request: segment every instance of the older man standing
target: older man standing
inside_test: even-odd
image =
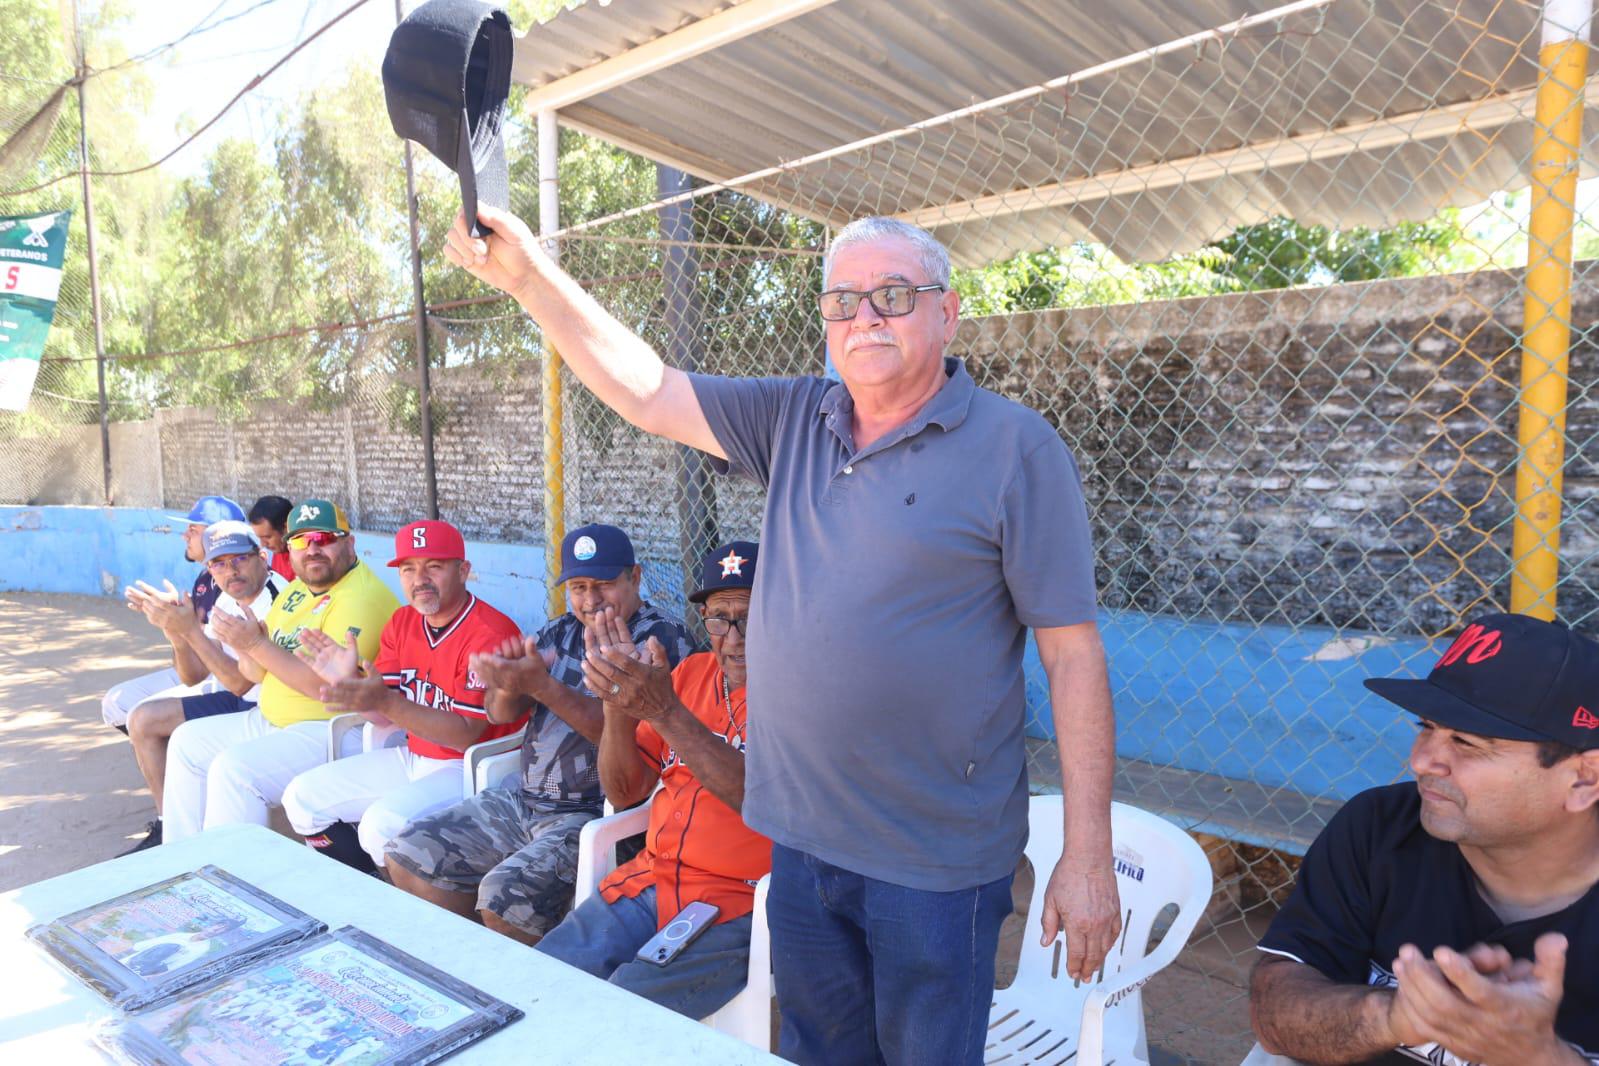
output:
[[[710,454],[768,489],[749,641],[749,750],[743,813],[747,824],[775,841],[769,912],[785,1056],[802,1062],[978,1062],[985,1037],[998,933],[1027,830],[1023,655],[1027,629],[1036,635],[1064,751],[1065,844],[1040,915],[1046,943],[1065,925],[1069,975],[1085,980],[1098,968],[1120,927],[1108,828],[1115,727],[1095,606],[1089,525],[1075,464],[1057,433],[1036,413],[977,387],[960,361],[942,355],[958,326],[959,297],[949,290],[948,252],[926,232],[890,219],[864,219],[843,229],[830,247],[819,307],[840,385],[817,378],[732,380],[672,369],[545,256],[522,222],[504,212],[479,208],[493,235],[472,239],[460,218],[448,238],[447,257],[516,298],[588,388],[635,425]]]

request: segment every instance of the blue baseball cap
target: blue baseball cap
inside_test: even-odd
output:
[[[733,589],[753,589],[758,543],[746,541],[733,541],[708,551],[702,558],[700,588],[688,597],[691,602],[702,603],[713,593]]]
[[[555,584],[559,585],[573,578],[613,579],[636,564],[633,546],[627,535],[617,527],[601,524],[589,524],[570,531],[563,540],[561,551],[561,573]]]
[[[225,496],[217,495],[207,495],[199,498],[187,516],[168,515],[170,520],[181,523],[211,525],[217,522],[227,520],[246,521],[245,511],[235,502]]]

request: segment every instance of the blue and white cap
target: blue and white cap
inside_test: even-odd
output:
[[[578,577],[609,581],[636,564],[633,546],[626,533],[616,527],[597,523],[582,526],[569,532],[562,542],[561,559],[562,569],[556,585]]]
[[[250,526],[244,521],[227,519],[208,525],[202,536],[204,553],[202,561],[207,563],[220,556],[242,554],[261,551],[261,543]]]
[[[244,510],[235,502],[225,496],[217,495],[207,495],[199,498],[187,516],[168,515],[169,519],[178,523],[211,525],[225,520],[245,521],[246,516]]]

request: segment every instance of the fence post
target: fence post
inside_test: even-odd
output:
[[[564,520],[564,436],[559,353],[546,337],[541,385],[541,406],[544,433],[543,450],[544,502],[543,511],[546,559],[547,611],[550,619],[565,612],[564,593],[554,584],[560,565],[560,547],[565,535]],[[543,109],[538,112],[539,190],[540,233],[547,238],[559,229],[558,179],[559,133],[556,111]],[[546,241],[544,250],[554,259],[558,259],[559,250],[555,241]]]
[[[96,245],[96,233],[89,168],[85,97],[85,85],[88,69],[77,4],[73,8],[75,36],[78,54],[77,85],[78,107],[80,120],[79,143],[80,176],[83,196],[92,320],[96,360],[99,420],[102,454],[102,474],[103,502],[107,507],[113,504],[112,474],[103,328]]]
[[[668,337],[667,363],[687,372],[699,370],[701,307],[697,289],[699,265],[693,246],[692,201],[682,200],[660,208],[659,227],[663,239],[662,254],[664,313]],[[678,484],[679,562],[685,594],[696,587],[699,577],[698,559],[719,540],[714,486],[708,461],[698,450],[678,445]],[[663,164],[657,164],[657,196],[664,200],[689,191],[692,185],[688,174]]]
[[[345,490],[349,505],[348,519],[352,527],[356,529],[362,528],[364,521],[360,497],[360,490],[357,455],[352,412],[349,403],[342,406],[342,426],[346,459],[345,463],[346,483]]]
[[[439,518],[431,400],[429,352],[426,322],[426,308],[420,250],[418,204],[415,188],[412,147],[409,140],[403,140],[413,291],[413,312],[419,383],[420,430],[422,439],[425,503],[427,515],[431,520]],[[395,0],[396,23],[403,20],[402,1]]]
[[[1544,0],[1539,83],[1536,98],[1529,223],[1518,424],[1517,506],[1512,548],[1511,610],[1547,619],[1554,618],[1558,577],[1570,329],[1573,230],[1592,0]]]

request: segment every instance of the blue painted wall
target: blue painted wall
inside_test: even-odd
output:
[[[1133,612],[1101,612],[1099,621],[1108,659],[1117,715],[1117,751],[1123,757],[1285,788],[1311,795],[1346,798],[1369,787],[1393,782],[1403,771],[1415,733],[1414,718],[1363,688],[1367,677],[1425,675],[1437,656],[1425,640],[1405,637],[1361,647],[1359,635],[1318,627],[1251,626],[1192,621]],[[1042,667],[1030,640],[1027,656],[1030,736],[1054,737]]]
[[[1327,660],[1326,647],[1340,635],[1320,628],[1254,627],[1189,621],[1129,612],[1103,612],[1100,618],[1118,714],[1118,753],[1125,757],[1279,786],[1310,794],[1345,798],[1367,787],[1392,781],[1402,768],[1414,733],[1410,717],[1366,691],[1360,682],[1368,676],[1423,675],[1433,659],[1425,641],[1408,638],[1367,648],[1346,658]],[[155,510],[113,508],[0,506],[0,589],[114,595],[136,579],[188,587],[198,568],[182,559],[182,521]],[[468,541],[474,591],[529,631],[544,622],[544,558],[539,546]],[[1043,671],[1030,641],[1027,659],[1030,736],[1053,737]],[[385,565],[392,554],[392,535],[358,533],[360,556],[399,592],[396,573]]]
[[[53,592],[119,596],[126,585],[141,579],[159,587],[163,578],[187,590],[198,571],[198,565],[184,560],[181,534],[187,520],[155,510],[125,508],[0,506],[0,590]],[[467,554],[474,567],[470,587],[481,598],[508,614],[525,629],[534,629],[546,620],[543,551],[535,546],[469,541]],[[357,533],[358,553],[399,593],[397,573],[385,565],[394,552],[392,534]]]

